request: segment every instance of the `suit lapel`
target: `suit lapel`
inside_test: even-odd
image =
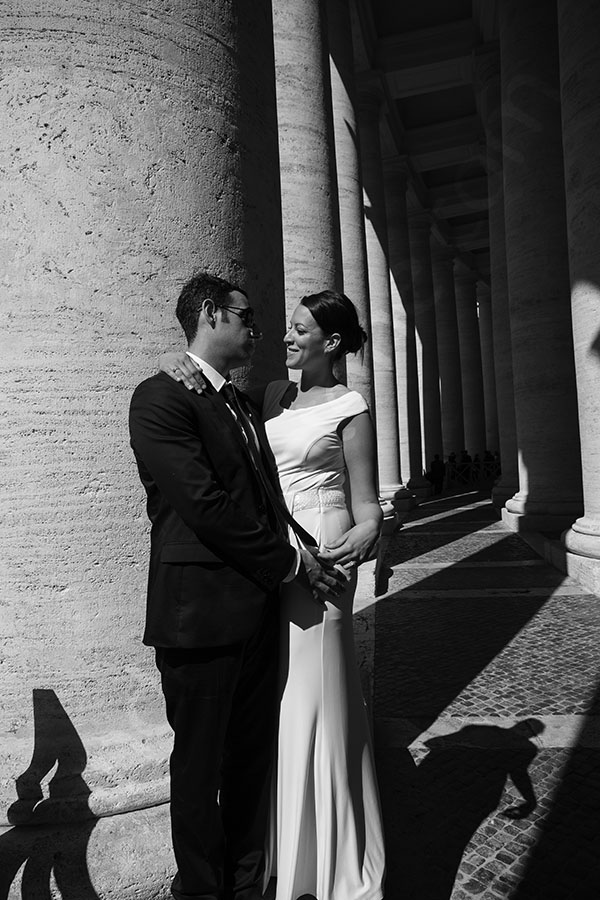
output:
[[[234,418],[224,398],[215,389],[209,382],[204,391],[204,395],[209,398],[214,409],[220,418],[226,425],[239,445],[254,468],[243,433]]]
[[[257,468],[241,428],[237,423],[229,407],[224,398],[207,379],[207,385],[203,393],[210,401],[216,413],[227,426],[245,455],[254,476],[263,493],[264,491]],[[259,416],[254,414],[249,401],[245,394],[238,391],[238,397],[242,401],[244,411],[254,428],[259,443],[263,466],[274,490],[281,497],[281,490],[275,463],[262,422]]]

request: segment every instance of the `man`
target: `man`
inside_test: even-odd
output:
[[[187,337],[189,354],[202,368],[207,387],[199,396],[161,372],[145,381],[134,391],[130,412],[131,442],[147,497],[147,512],[152,523],[150,565],[144,643],[155,647],[169,722],[175,734],[170,763],[172,839],[178,870],[171,888],[176,900],[259,900],[269,773],[276,724],[278,623],[277,590],[280,583],[294,577],[300,561],[287,540],[287,527],[273,462],[259,418],[228,380],[231,369],[250,362],[259,335],[245,292],[219,278],[201,272],[184,285],[175,311]],[[310,553],[303,551],[301,573],[316,591],[337,592],[340,587],[332,571],[324,569]]]

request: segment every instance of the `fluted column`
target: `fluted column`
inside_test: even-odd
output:
[[[382,95],[375,81],[360,84],[359,102],[360,143],[364,192],[364,207],[373,346],[373,354],[380,493],[383,498],[392,498],[401,487],[398,416],[393,321],[389,273],[386,213],[379,130],[382,107]]]
[[[282,206],[286,309],[289,317],[302,296],[324,289],[338,289],[342,287],[340,242],[333,125],[325,8],[322,0],[294,0],[294,2],[277,2],[273,4],[274,34]]]
[[[452,248],[444,247],[432,238],[431,250],[432,254],[432,271],[435,303],[440,391],[443,449],[445,460],[453,452],[458,455],[465,446],[461,366],[453,266],[454,252]]]
[[[19,881],[27,860],[22,896],[116,897],[126,900],[164,896],[174,867],[170,844],[168,758],[172,743],[152,651],[141,645],[149,548],[144,498],[126,436],[127,409],[134,385],[155,370],[158,353],[182,340],[173,310],[182,282],[200,265],[246,286],[257,307],[262,297],[273,298],[262,318],[265,376],[284,372],[280,338],[284,323],[274,76],[270,3],[165,3],[149,0],[141,8],[122,2],[92,4],[78,0],[40,4],[24,0],[4,11],[0,26],[3,54],[3,130],[6,146],[2,232],[9,252],[3,255],[3,318],[9,334],[1,358],[10,422],[3,437],[2,556],[0,742],[0,880],[15,877],[9,896],[21,896]],[[49,882],[52,864],[57,863],[57,885]]]
[[[504,151],[504,182],[508,280],[519,457],[519,492],[507,501],[503,517],[511,528],[541,530],[567,526],[582,510],[581,466],[571,319],[564,190],[556,12],[553,4],[538,0],[524,4],[515,0],[506,0],[500,5],[501,75]],[[526,117],[515,114],[515,110],[527,110]]]
[[[443,452],[442,438],[435,310],[430,247],[430,216],[427,212],[409,215],[409,230],[417,344],[417,363],[419,378],[423,450],[423,468],[427,468],[436,453],[441,456]]]
[[[596,3],[590,0],[578,4],[576,17],[570,4],[560,0],[558,4],[563,143],[566,187],[566,201],[573,324],[579,417],[581,431],[584,513],[564,536],[565,545],[570,552],[596,561],[600,560],[600,254],[597,237],[597,212],[600,207],[600,121],[597,114],[599,99],[600,69],[596,37],[600,23],[600,12]],[[576,576],[600,591],[600,563],[596,562],[589,572],[577,571]]]
[[[349,8],[349,0],[327,0],[327,13],[330,57],[331,84],[339,208],[341,247],[343,270],[343,289],[357,307],[360,320],[368,335],[363,354],[348,355],[346,359],[347,384],[364,395],[375,415],[371,322],[365,235],[356,107],[357,101]]]
[[[492,501],[497,510],[501,510],[505,503],[518,489],[518,463],[512,354],[506,261],[506,244],[504,208],[502,133],[500,86],[500,60],[499,47],[495,46],[477,52],[475,57],[476,95],[486,136],[486,159],[488,175],[488,196],[491,282],[491,306],[498,427],[498,446],[501,464],[501,474],[492,490]]]
[[[477,276],[462,263],[455,261],[455,288],[461,367],[465,445],[466,450],[473,457],[478,453],[481,459],[485,448],[485,422],[481,356],[476,291]]]
[[[492,321],[491,314],[491,294],[489,286],[480,281],[477,285],[477,297],[482,370],[486,444],[486,449],[493,452],[498,450],[498,420],[496,392]]]

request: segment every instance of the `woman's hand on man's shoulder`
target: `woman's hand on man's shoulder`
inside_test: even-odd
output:
[[[206,388],[206,381],[203,375],[202,371],[187,353],[177,352],[169,352],[160,356],[159,361],[159,368],[174,380],[183,383],[188,390],[194,390],[201,395]]]

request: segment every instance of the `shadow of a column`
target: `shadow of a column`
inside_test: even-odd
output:
[[[34,733],[34,747],[30,765],[16,780],[17,800],[8,808],[8,821],[15,826],[0,838],[0,900],[7,900],[12,885],[17,885],[20,871],[22,900],[50,900],[55,895],[52,884],[53,879],[64,900],[99,900],[90,879],[86,858],[88,841],[97,821],[89,807],[90,790],[82,776],[87,762],[87,755],[78,733],[53,690],[37,689],[33,691]]]

